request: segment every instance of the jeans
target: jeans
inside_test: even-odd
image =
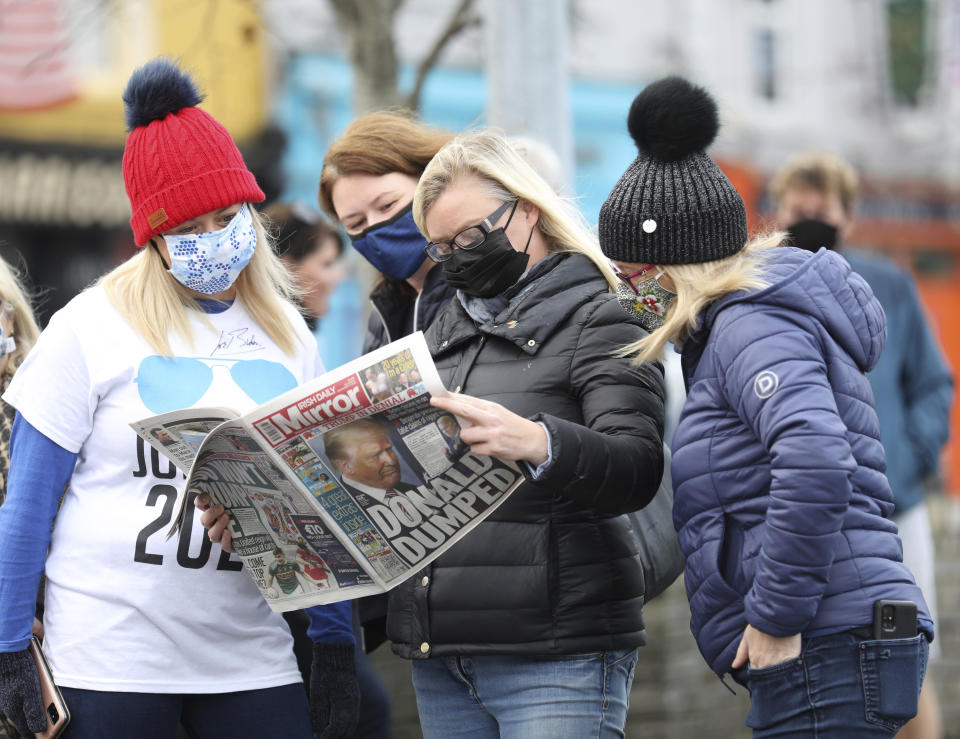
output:
[[[746,724],[754,730],[753,737],[840,737],[844,738],[892,736],[916,713],[918,698],[926,670],[928,646],[925,636],[891,640],[868,640],[850,633],[842,633],[803,639],[801,655],[797,658],[760,669],[740,668],[732,672],[734,679],[750,691],[751,703]]]
[[[71,719],[62,739],[175,739],[179,722],[193,739],[221,739],[225,737],[256,737],[260,739],[308,739],[312,737],[307,700],[301,683],[277,687],[220,694],[157,694],[98,691],[61,687],[65,702],[71,714]]]
[[[623,737],[630,690],[637,661],[636,648],[624,650],[554,657],[493,656],[460,656],[414,660],[412,673],[424,739],[446,739],[450,737],[502,737],[506,739],[585,739],[589,737]]]

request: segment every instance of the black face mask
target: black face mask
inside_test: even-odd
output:
[[[825,247],[829,250],[837,249],[839,238],[839,233],[837,228],[825,222],[814,219],[806,219],[797,222],[788,227],[789,243],[793,246],[812,252],[818,251],[821,247]]]
[[[456,249],[449,260],[442,262],[444,280],[451,286],[469,295],[484,298],[496,296],[517,282],[525,270],[529,259],[527,251],[532,235],[532,229],[523,253],[516,251],[511,244],[503,227],[489,233],[479,247],[468,250]]]

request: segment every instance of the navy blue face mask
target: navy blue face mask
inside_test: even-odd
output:
[[[361,233],[350,237],[355,248],[378,270],[389,277],[405,280],[414,274],[425,261],[424,248],[426,241],[413,220],[412,202],[391,218],[364,229]]]

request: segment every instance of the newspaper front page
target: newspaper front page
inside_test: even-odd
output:
[[[175,528],[192,519],[194,498],[202,491],[229,510],[233,546],[273,610],[283,611],[386,592],[438,557],[500,505],[524,478],[515,464],[472,454],[459,435],[466,422],[430,406],[430,397],[446,394],[420,331],[323,375],[241,416],[227,408],[193,408],[148,418],[133,424],[134,431],[187,474]]]

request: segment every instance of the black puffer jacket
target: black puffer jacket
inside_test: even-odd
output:
[[[531,270],[532,284],[518,283],[505,295],[511,302],[495,319],[478,326],[457,300],[452,300],[425,334],[445,386],[478,397],[498,402],[518,414],[543,422],[550,431],[552,462],[537,482],[526,481],[484,522],[436,562],[391,592],[387,631],[396,653],[407,658],[468,654],[562,655],[632,647],[643,644],[642,600],[643,576],[630,519],[622,513],[642,508],[654,495],[662,475],[663,379],[659,364],[635,369],[612,353],[646,334],[622,312],[596,267],[583,255],[560,254]]]
[[[426,276],[421,294],[416,298],[391,292],[382,285],[373,291],[370,297],[372,309],[363,343],[363,354],[367,353],[419,330],[426,330],[438,314],[456,294],[456,290],[448,285],[442,278],[442,268],[437,264]]]

